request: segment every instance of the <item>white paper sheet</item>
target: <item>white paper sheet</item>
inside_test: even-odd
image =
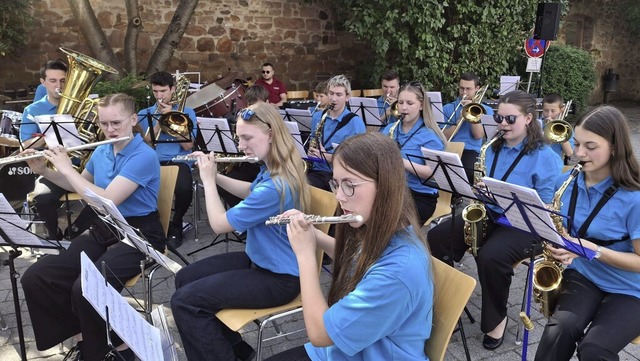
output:
[[[425,164],[430,166],[434,172],[431,178],[436,181],[440,189],[451,192],[453,191],[445,172],[438,163],[438,159],[447,164],[446,169],[454,188],[458,194],[475,199],[476,197],[472,190],[471,186],[469,185],[467,177],[459,156],[457,154],[448,152],[429,149],[422,147],[421,149],[422,153],[425,158]]]
[[[367,126],[382,126],[383,124],[380,119],[380,109],[378,106],[377,99],[373,98],[357,97],[349,97],[349,106],[351,111],[361,117],[364,121]]]
[[[305,151],[304,147],[301,137],[300,132],[298,125],[300,123],[298,123],[294,121],[284,121],[284,123],[294,139],[295,146],[299,153],[302,159],[307,157],[306,149]]]
[[[500,88],[499,95],[505,95],[505,94],[518,89],[519,84],[520,80],[520,76],[501,76],[500,79]]]
[[[80,139],[73,117],[68,114],[63,114],[61,115],[40,115],[35,117],[36,123],[38,123],[41,133],[43,133],[45,137],[45,141],[48,147],[51,148],[61,145],[67,148],[84,144]],[[51,124],[52,122],[56,123],[62,143],[59,143],[55,132]]]
[[[427,96],[428,96],[431,103],[431,108],[434,119],[437,123],[441,123],[445,121],[444,117],[443,108],[443,104],[442,99],[441,92],[426,92]]]
[[[163,354],[164,358],[163,361],[178,361],[177,351],[175,345],[173,337],[166,318],[166,313],[163,305],[160,304],[151,312],[152,324],[160,330],[160,335]]]
[[[486,135],[486,139],[492,139],[495,135],[497,133],[498,125],[495,121],[493,117],[493,115],[489,115],[483,114],[485,115],[481,115],[481,123],[484,129],[485,135]]]
[[[234,135],[231,131],[228,121],[224,118],[213,118],[197,117],[197,121],[204,140],[208,150],[215,153],[238,154],[239,152],[234,141]],[[222,137],[222,143],[220,140]]]
[[[284,109],[283,120],[290,122],[297,122],[299,125],[299,129],[306,132],[310,132],[311,130],[312,117],[309,109],[301,109],[288,108]]]
[[[29,222],[19,217],[9,203],[3,193],[0,193],[0,228],[14,244],[21,246],[37,248],[44,247],[43,242],[36,236],[25,229],[29,226]],[[0,239],[0,245],[10,245],[11,243],[1,238]]]

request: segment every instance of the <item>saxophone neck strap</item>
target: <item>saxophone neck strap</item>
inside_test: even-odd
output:
[[[526,147],[523,147],[523,148],[518,155],[514,161],[505,173],[500,180],[502,181],[506,181],[506,180],[526,153]],[[489,176],[493,178],[493,177],[499,156],[501,148],[499,148],[495,153],[495,155],[492,164]]]
[[[333,147],[329,146],[327,146],[334,135],[349,122],[352,118],[356,116],[356,114],[354,113],[347,113],[341,120],[336,127],[331,133],[328,137],[324,138],[324,133],[323,135],[323,139],[322,143],[326,150],[327,150]]]
[[[607,188],[598,202],[592,211],[587,218],[583,223],[577,233],[578,238],[583,238],[591,223],[595,217],[599,212],[604,205],[609,201],[617,191],[619,187],[616,183]],[[578,181],[576,176],[573,186],[570,201],[568,212],[570,227],[571,230],[574,217],[578,194]]]

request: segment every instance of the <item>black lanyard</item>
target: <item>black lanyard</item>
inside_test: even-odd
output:
[[[505,181],[526,153],[526,148],[523,144],[523,148],[518,155],[507,171],[500,180]],[[497,163],[501,148],[499,148],[496,152],[496,153],[493,160],[490,172],[489,177],[493,177]]]
[[[618,188],[618,184],[613,184],[605,191],[603,195],[598,202],[595,207],[579,229],[577,233],[578,238],[583,238],[588,228],[595,217],[601,209],[609,200],[616,192]],[[577,177],[574,181],[568,212],[569,222],[573,222],[577,200],[578,192],[578,182]],[[571,223],[569,229],[573,228]]]
[[[398,142],[399,133],[400,132],[396,133],[395,137],[396,139],[395,140],[401,151],[403,148],[411,139],[418,131],[424,127],[424,123],[421,123],[421,125],[409,135],[409,136],[401,145],[399,141]],[[399,126],[401,127],[402,125],[400,124]]]
[[[347,113],[341,120],[336,127],[325,140],[324,137],[324,133],[322,143],[325,148],[325,150],[329,149],[333,148],[331,147],[333,146],[329,147],[327,145],[331,139],[336,133],[339,130],[345,126],[352,118],[356,116],[356,114],[354,113]]]

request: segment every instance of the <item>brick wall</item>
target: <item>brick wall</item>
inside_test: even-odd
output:
[[[335,30],[332,12],[321,5],[303,5],[297,0],[221,0],[215,1],[201,0],[181,41],[168,67],[167,71],[201,71],[203,80],[212,80],[227,73],[229,69],[255,79],[259,76],[261,63],[268,61],[275,65],[276,76],[285,81],[291,90],[309,90],[316,79],[326,79],[330,74],[345,73],[354,78],[361,62],[366,60],[366,45],[355,40],[353,35]],[[8,56],[0,59],[0,88],[15,89],[38,83],[40,65],[49,59],[63,57],[57,49],[62,46],[90,55],[86,40],[80,32],[66,0],[40,0],[35,9],[36,26],[27,49],[17,57]],[[138,40],[138,68],[144,71],[155,47],[164,33],[174,13],[179,0],[139,0],[140,13],[144,28]],[[91,4],[111,46],[121,59],[127,21],[123,0],[93,0]]]

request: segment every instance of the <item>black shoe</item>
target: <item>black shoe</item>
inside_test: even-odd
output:
[[[249,361],[253,359],[255,357],[256,353],[254,349],[247,343],[244,341],[240,341],[240,342],[234,345],[233,346],[233,350],[234,354],[238,360],[243,361]]]
[[[130,361],[134,361],[136,358],[134,353],[130,348],[120,351],[111,351],[104,357],[103,361],[123,361],[121,360]]]
[[[483,342],[483,347],[488,350],[493,350],[499,347],[503,343],[504,337],[506,333],[508,322],[508,317],[507,320],[505,324],[505,328],[502,336],[498,339],[496,339],[486,334],[484,335]]]
[[[79,342],[75,344],[67,353],[64,358],[63,361],[84,361],[84,357],[83,356],[81,346],[82,348],[82,341]]]
[[[169,233],[169,236],[168,241],[169,245],[176,249],[181,246],[183,242],[183,238],[182,229],[181,227],[173,227]]]

